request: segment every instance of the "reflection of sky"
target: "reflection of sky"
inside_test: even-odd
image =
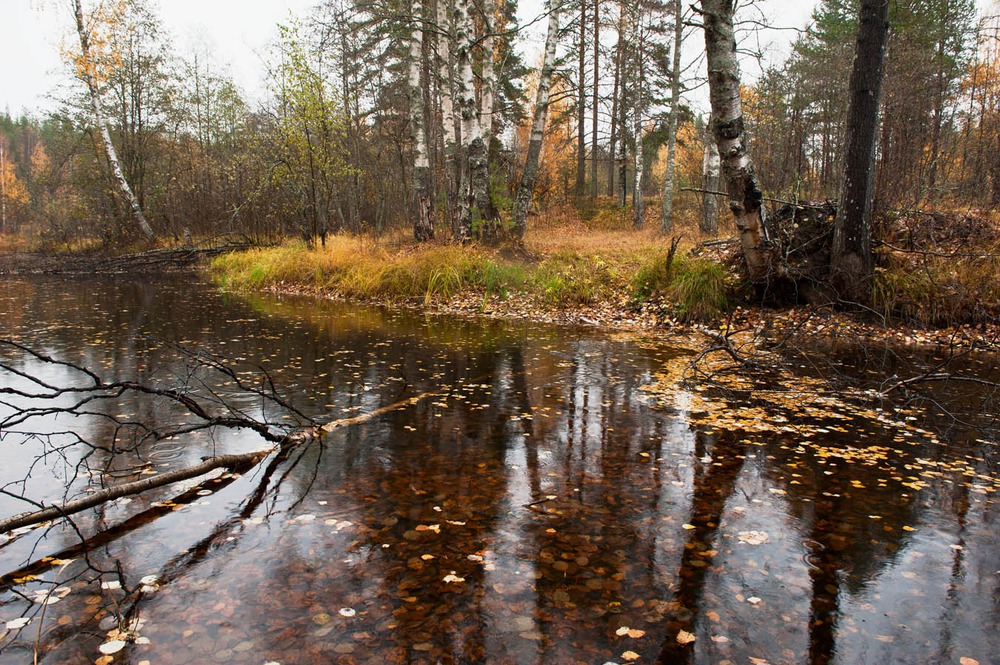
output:
[[[134,654],[158,662],[193,662],[206,653],[294,662],[285,649],[291,644],[317,663],[348,654],[360,662],[396,653],[424,663],[481,650],[498,661],[547,664],[585,652],[596,662],[617,662],[631,648],[648,661],[675,639],[679,612],[668,603],[691,598],[692,663],[765,658],[772,662],[802,662],[810,643],[811,565],[828,553],[838,605],[835,664],[901,662],[945,655],[979,657],[996,644],[996,509],[982,495],[958,493],[958,474],[943,474],[911,502],[894,488],[875,489],[879,468],[820,459],[793,437],[695,432],[685,419],[692,401],[681,391],[671,410],[653,409],[639,388],[674,351],[609,341],[594,332],[432,318],[291,299],[222,304],[208,288],[159,284],[143,287],[49,282],[48,290],[76,293],[80,303],[25,288],[17,309],[39,325],[50,353],[76,355],[80,340],[106,340],[87,350],[89,361],[162,377],[184,375],[142,335],[188,339],[202,349],[265,364],[299,407],[328,418],[352,416],[428,391],[435,395],[361,426],[338,429],[320,444],[298,450],[269,474],[264,464],[217,493],[206,494],[102,546],[92,557],[108,569],[119,559],[131,579],[155,573],[167,577],[163,589],[141,602],[152,645]],[[52,658],[96,652],[78,624]],[[255,436],[219,432],[214,443],[221,451],[257,447]],[[110,524],[149,507],[152,496],[114,507],[102,517]],[[59,611],[78,617],[87,593],[67,597]],[[184,457],[197,460],[212,442],[203,438],[184,447]],[[0,550],[6,570],[28,555],[19,547]],[[768,533],[763,544],[740,542],[740,532]],[[642,638],[622,638],[614,634],[621,625],[646,632]],[[830,519],[850,529],[839,541],[823,522]],[[73,544],[68,530],[40,548]],[[907,455],[927,456],[934,450],[920,441]],[[0,619],[17,607],[2,596]],[[258,401],[243,397],[242,407],[257,414]],[[532,510],[525,505],[549,495],[556,497]],[[169,312],[184,312],[183,321],[161,319]],[[452,570],[465,582],[443,581]]]

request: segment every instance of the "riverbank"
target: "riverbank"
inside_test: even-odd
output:
[[[876,306],[869,310],[847,313],[826,305],[768,309],[753,305],[752,294],[741,286],[735,243],[718,242],[689,227],[679,229],[677,243],[652,231],[598,227],[564,219],[530,233],[521,247],[492,248],[479,246],[459,247],[446,242],[417,245],[403,236],[380,239],[334,236],[322,248],[310,248],[299,242],[229,254],[213,259],[209,270],[216,281],[228,289],[298,294],[422,309],[429,312],[598,326],[620,330],[689,332],[698,327],[713,331],[757,331],[774,341],[789,336],[803,342],[853,340],[901,345],[1000,350],[1000,288],[994,261],[957,262],[923,256],[921,270],[915,269],[902,252],[886,261],[889,267],[880,269]]]

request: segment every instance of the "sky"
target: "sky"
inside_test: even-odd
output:
[[[251,100],[263,87],[263,57],[276,35],[275,24],[287,21],[290,16],[306,14],[317,0],[158,0],[150,0],[179,51],[193,44],[204,43],[217,55],[220,65],[227,65],[236,82]],[[76,84],[68,77],[60,56],[62,44],[72,37],[73,19],[69,0],[0,0],[0,111],[6,110],[15,115],[55,109],[61,90]],[[781,62],[797,32],[789,28],[802,28],[807,25],[815,2],[811,0],[758,0],[756,5],[770,24],[783,29],[769,30],[757,39],[767,61]],[[545,22],[540,20],[523,40],[527,52],[540,52]],[[521,19],[528,20],[538,15],[542,0],[522,0]],[[700,41],[692,38],[689,48],[699,49]],[[753,67],[745,67],[747,76],[754,76]],[[100,0],[90,0],[84,3],[85,8]],[[978,0],[981,7],[992,0]]]

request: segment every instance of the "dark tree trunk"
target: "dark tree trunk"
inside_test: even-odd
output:
[[[880,97],[889,32],[889,0],[861,0],[856,52],[850,84],[844,174],[840,204],[835,221],[831,263],[835,287],[839,289],[842,297],[865,301],[870,291],[874,264],[872,252],[872,221],[875,150],[879,119]]]

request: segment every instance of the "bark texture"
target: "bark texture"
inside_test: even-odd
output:
[[[422,3],[417,0],[413,4],[413,16],[411,29],[409,73],[410,120],[414,159],[414,195],[415,205],[413,222],[414,238],[421,242],[431,240],[434,235],[434,230],[429,161],[426,136],[423,89],[421,85],[423,42],[423,28]]]
[[[859,24],[856,51],[849,89],[849,105],[846,140],[847,146],[840,206],[835,219],[831,263],[834,284],[842,296],[853,299],[867,300],[874,264],[871,245],[875,150],[879,120],[879,106],[889,32],[889,0],[862,0],[859,12]]]
[[[702,195],[702,210],[700,228],[704,233],[713,234],[717,233],[718,215],[718,196],[712,192],[718,192],[721,166],[719,152],[712,129],[711,117],[704,131],[704,147],[702,169],[702,182],[704,191]]]
[[[683,5],[681,0],[674,0],[673,4],[674,20],[674,37],[672,58],[671,85],[671,113],[668,123],[667,146],[667,162],[661,202],[661,218],[660,231],[662,235],[668,235],[674,226],[672,218],[677,138],[679,114],[681,63],[680,57],[683,38]]]
[[[734,217],[750,277],[755,282],[765,281],[771,269],[774,254],[767,239],[763,223],[762,193],[757,182],[745,139],[745,133],[740,94],[740,77],[733,26],[734,0],[702,0],[703,23],[705,36],[713,130],[719,150],[731,209]]]

